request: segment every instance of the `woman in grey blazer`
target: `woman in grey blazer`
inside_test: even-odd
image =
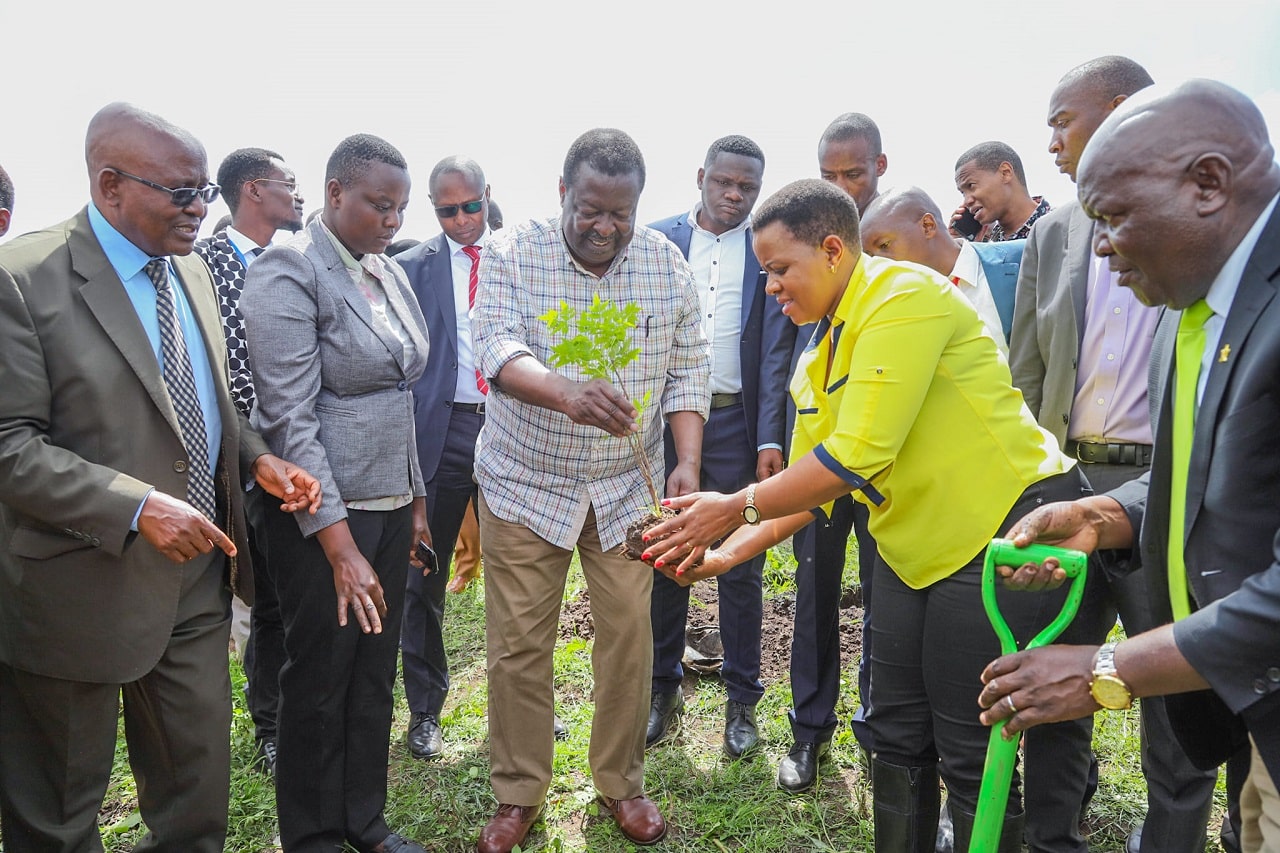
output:
[[[258,402],[252,419],[272,448],[286,448],[321,481],[327,500],[318,514],[297,513],[267,522],[268,553],[276,572],[288,660],[280,673],[281,701],[278,726],[277,805],[284,851],[334,851],[347,842],[361,852],[412,853],[423,849],[392,832],[383,817],[396,659],[407,565],[417,541],[430,543],[421,473],[417,460],[411,387],[425,368],[428,350],[426,325],[403,271],[383,254],[399,227],[411,186],[405,162],[393,147],[376,137],[361,135],[343,141],[328,161],[324,214],[286,244],[267,251],[252,267],[241,299]]]

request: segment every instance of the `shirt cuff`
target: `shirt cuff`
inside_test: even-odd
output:
[[[758,446],[757,453],[768,449],[782,451],[782,445],[776,443],[765,443]]]
[[[834,457],[824,445],[820,444],[814,448],[813,452],[817,460],[856,490],[861,490],[874,505],[879,506],[884,502],[884,496],[862,476],[847,468]]]
[[[148,498],[156,490],[152,488],[147,491],[139,505],[132,520],[130,530],[133,532],[138,532],[138,521],[143,508]]]

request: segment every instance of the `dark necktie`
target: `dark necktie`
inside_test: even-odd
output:
[[[478,286],[478,271],[481,249],[478,245],[464,246],[462,250],[471,260],[468,285],[468,297],[469,307],[473,309]],[[478,365],[475,367],[477,386],[482,393],[487,395],[489,387]]]
[[[216,516],[216,500],[209,462],[205,422],[197,391],[188,350],[176,310],[174,293],[169,281],[167,260],[154,257],[144,268],[156,290],[164,381],[176,414],[189,460],[188,469],[187,501],[212,521]]]
[[[255,259],[265,251],[265,247],[256,247],[251,249],[249,253],[249,257]]]

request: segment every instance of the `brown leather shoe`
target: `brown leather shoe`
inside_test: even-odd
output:
[[[506,804],[500,804],[495,814],[482,830],[476,846],[477,853],[510,853],[518,845],[522,844],[531,828],[541,813],[543,806],[522,806]]]
[[[598,793],[598,800],[614,818],[624,836],[633,843],[642,846],[653,845],[663,838],[667,829],[666,824],[656,805],[644,795],[624,800],[615,800]]]

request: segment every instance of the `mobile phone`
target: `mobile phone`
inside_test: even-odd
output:
[[[968,208],[964,208],[962,214],[950,224],[953,229],[967,240],[973,240],[982,229],[982,225]]]
[[[419,540],[415,547],[415,556],[424,566],[428,572],[434,573],[438,568],[437,556],[434,550],[422,540]]]

